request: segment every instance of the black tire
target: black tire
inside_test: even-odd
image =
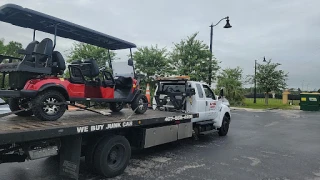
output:
[[[118,112],[122,110],[124,106],[124,103],[122,102],[120,103],[110,103],[110,110],[113,112]]]
[[[133,111],[135,111],[136,114],[143,114],[147,111],[148,107],[148,100],[146,96],[142,94],[137,95],[136,97],[131,104],[131,107]]]
[[[65,98],[59,91],[53,90],[45,90],[37,95],[32,102],[32,111],[36,118],[45,121],[54,121],[60,118],[64,113],[66,109],[66,105],[55,105],[57,106],[49,105],[47,107],[48,109],[46,110],[46,106],[42,105],[45,102],[54,101],[52,102],[60,103],[64,103],[66,102]],[[48,110],[49,108],[52,110]],[[50,112],[53,111],[55,112]]]
[[[12,112],[15,111],[22,110],[22,108],[28,108],[28,101],[27,99],[15,98],[9,98],[8,103],[9,107]],[[32,110],[27,110],[29,111],[23,111],[16,113],[14,113],[18,116],[26,117],[30,116],[34,115],[33,114]]]
[[[226,136],[228,132],[229,128],[230,120],[226,115],[224,115],[221,127],[219,129],[219,133],[218,131],[219,136]]]
[[[100,173],[95,169],[94,164],[94,155],[96,148],[102,139],[106,137],[102,136],[98,136],[100,137],[91,137],[87,146],[85,150],[85,163],[88,169],[95,173]]]
[[[94,155],[94,166],[97,171],[102,175],[109,178],[114,177],[123,173],[129,162],[131,155],[131,148],[129,143],[127,139],[123,136],[120,136],[116,135],[118,136],[110,136],[105,138],[100,142],[96,148]]]

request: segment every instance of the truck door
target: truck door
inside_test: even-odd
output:
[[[218,100],[211,89],[206,85],[202,85],[203,89],[205,93],[205,102],[206,108],[205,106],[206,114],[206,118],[207,120],[212,119],[212,120],[216,118],[218,114]]]
[[[196,85],[195,92],[196,90],[196,95],[194,96],[196,96],[195,100],[196,99],[195,106],[197,109],[198,114],[199,112],[199,118],[196,118],[196,121],[201,121],[206,119],[206,101],[204,93],[202,86],[202,84],[198,83],[194,84]]]

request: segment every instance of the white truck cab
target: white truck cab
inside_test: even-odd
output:
[[[190,81],[188,76],[180,76],[178,77],[171,77],[159,78],[157,81],[157,86],[155,90],[153,99],[152,101],[153,109],[168,110],[179,110],[183,111],[187,113],[196,113],[200,116],[192,119],[194,126],[201,126],[199,132],[202,132],[202,130],[219,130],[219,135],[226,135],[228,131],[231,118],[230,108],[223,101],[223,90],[221,90],[220,95],[216,96],[209,86],[206,83],[194,81]],[[181,108],[176,106],[181,102]],[[190,92],[194,92],[191,95]],[[202,127],[203,124],[206,127]]]

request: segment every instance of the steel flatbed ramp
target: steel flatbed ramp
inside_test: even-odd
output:
[[[20,117],[13,115],[6,117],[0,119],[0,145],[5,144],[37,140],[78,134],[114,129],[152,125],[174,122],[176,120],[184,120],[190,121],[191,117],[195,117],[195,115],[190,115],[182,113],[152,110],[148,110],[145,114],[140,115],[134,114],[128,119],[127,118],[133,113],[131,109],[125,109],[118,113],[112,113],[108,116],[104,116],[90,112],[84,111],[78,111],[68,112],[61,118],[57,121],[41,121],[37,120],[33,117]]]

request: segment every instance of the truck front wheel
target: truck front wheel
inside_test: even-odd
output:
[[[220,128],[219,129],[219,133],[218,131],[219,136],[226,136],[228,132],[229,128],[230,120],[226,115],[224,115],[222,123]]]
[[[60,118],[64,113],[66,109],[66,101],[64,97],[59,91],[53,90],[45,90],[37,95],[32,102],[32,110],[35,117],[41,120],[46,121],[54,121]]]
[[[129,162],[129,160],[131,156],[131,148],[129,143],[127,139],[123,136],[115,135],[117,136],[110,136],[105,138],[101,141],[100,142],[96,148],[94,155],[94,165],[96,170],[102,175],[106,177],[114,177],[123,173]]]

